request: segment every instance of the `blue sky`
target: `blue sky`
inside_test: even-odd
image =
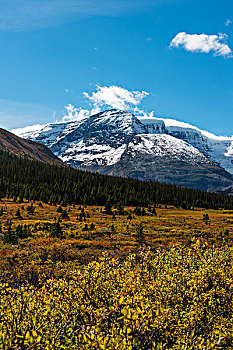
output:
[[[82,0],[1,0],[0,8],[0,126],[8,129],[41,123],[46,123],[63,119],[68,103],[82,109],[107,108],[117,106],[111,100],[118,86],[122,88],[121,100],[126,93],[126,102],[122,104],[129,109],[137,108],[149,113],[153,110],[155,116],[172,118],[187,122],[217,134],[233,135],[232,119],[233,115],[233,4],[228,0],[201,1],[197,0],[107,0]],[[96,102],[101,95],[102,101]],[[139,91],[136,95],[131,91]]]

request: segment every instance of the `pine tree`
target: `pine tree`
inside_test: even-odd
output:
[[[156,216],[157,214],[154,206],[151,212],[152,214]]]
[[[159,203],[163,205],[174,205],[178,207],[182,206],[188,208],[191,206],[209,209],[214,209],[223,208],[227,210],[233,210],[233,196],[195,190],[167,184],[164,183],[140,181],[136,179],[123,178],[83,172],[72,168],[65,168],[17,157],[9,153],[0,150],[0,197],[15,198],[25,199],[25,201],[39,201],[47,203],[57,203],[60,205],[85,204],[102,206],[107,202],[114,206],[118,203],[122,203],[127,206],[145,207],[150,203]],[[108,213],[113,209],[108,205],[106,209]],[[27,176],[25,179],[25,172]]]
[[[17,242],[17,238],[12,228],[12,224],[11,220],[7,220],[7,230],[4,236],[4,243],[16,244],[15,243]]]
[[[132,216],[130,212],[127,217],[127,220],[131,221],[132,220]]]
[[[33,205],[33,203],[31,203],[31,205],[27,207],[27,211],[29,215],[33,215],[35,211],[35,209]]]
[[[124,208],[122,204],[120,204],[122,203],[118,204],[117,208],[118,210],[118,215],[124,215]]]
[[[136,240],[139,245],[143,245],[143,244],[145,240],[145,235],[143,231],[143,226],[141,222],[140,223],[137,227],[136,230]]]
[[[95,227],[94,223],[91,223],[90,228],[90,230],[94,230],[95,228]]]
[[[113,234],[117,233],[116,232],[115,226],[112,224],[110,227],[112,235]]]
[[[83,229],[83,231],[88,231],[88,225],[86,223]]]
[[[20,208],[18,208],[16,214],[17,217],[21,218]]]
[[[138,216],[141,216],[142,215],[141,210],[139,207],[136,207],[134,211],[134,214]]]
[[[209,215],[207,214],[203,214],[203,219],[206,225],[210,222]]]
[[[112,206],[110,200],[106,200],[108,201],[106,202],[104,210],[107,215],[111,215],[112,213]]]
[[[142,208],[141,213],[142,216],[145,216],[146,214],[146,212],[144,208]]]
[[[59,206],[57,210],[57,213],[62,213],[63,210],[61,206]]]
[[[69,219],[68,213],[67,210],[63,209],[65,210],[62,210],[61,217],[63,219]]]
[[[51,227],[50,234],[51,237],[63,238],[63,233],[62,228],[60,224],[60,216],[52,225]]]

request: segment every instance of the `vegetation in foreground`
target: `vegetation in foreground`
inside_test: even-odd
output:
[[[3,199],[0,205],[1,235],[0,268],[0,349],[97,349],[147,350],[154,349],[233,349],[233,319],[232,315],[233,281],[232,259],[233,211],[196,209],[188,210],[163,205],[144,207],[112,207],[109,201],[104,207],[88,206],[52,206],[40,202],[32,203],[19,203],[19,198],[13,200]]]
[[[6,349],[159,349],[226,349],[232,346],[233,323],[232,306],[233,281],[232,270],[232,253],[226,248],[208,248],[199,241],[188,249],[181,247],[155,254],[144,250],[137,256],[131,255],[122,263],[105,255],[97,262],[93,262],[84,267],[80,267],[76,263],[60,264],[59,271],[64,270],[67,277],[56,276],[43,282],[40,288],[27,284],[14,288],[5,283],[1,284],[0,311],[1,315],[0,338],[1,348]],[[43,276],[43,267],[40,272]]]

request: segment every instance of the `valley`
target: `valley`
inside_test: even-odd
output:
[[[233,350],[233,133],[232,129],[233,95],[233,2],[228,0],[215,1],[181,0],[0,0],[1,65],[0,100],[0,350]]]
[[[232,306],[233,284],[232,266],[233,256],[233,197],[227,194],[202,191],[169,183],[140,180],[138,173],[135,179],[119,173],[113,176],[80,170],[63,163],[46,146],[34,141],[22,139],[2,129],[0,136],[0,348],[16,350],[58,350],[63,349],[90,350],[144,350],[231,349],[233,342],[232,334],[233,320]],[[121,158],[122,163],[128,169],[136,166],[140,156],[144,164],[149,163],[151,154],[159,153],[158,169],[174,169],[172,159],[179,157],[179,168],[184,165],[194,180],[194,171],[200,172],[200,164],[204,163],[203,168],[211,180],[209,168],[204,168],[208,162],[219,177],[223,175],[230,181],[231,175],[222,168],[212,163],[194,147],[167,134],[135,135],[128,144],[127,150]],[[201,161],[197,168],[197,157]],[[203,182],[209,178],[201,176]],[[188,156],[186,149],[192,150]]]
[[[12,241],[6,242],[14,244],[6,253],[4,247],[2,258],[8,258],[26,251],[33,258],[37,259],[41,248],[41,255],[45,250],[52,262],[78,259],[84,265],[94,258],[99,258],[104,250],[114,257],[123,258],[130,253],[138,252],[141,246],[149,247],[153,250],[162,249],[167,249],[173,246],[180,245],[190,246],[193,241],[200,239],[210,244],[220,245],[224,242],[231,246],[233,242],[233,210],[208,210],[197,208],[186,210],[172,206],[162,205],[143,207],[117,207],[111,209],[111,214],[107,214],[104,206],[54,206],[39,202],[31,203],[18,203],[3,198],[0,207],[2,214],[0,218],[2,238],[6,234],[11,221]],[[17,236],[16,229],[18,225],[29,227],[29,233],[26,240]],[[51,228],[59,219],[62,234],[51,233]],[[143,242],[138,242],[138,228],[141,224],[143,231]],[[29,211],[31,204],[33,208],[33,214]],[[207,214],[209,219],[204,219]],[[34,258],[32,252],[36,252]]]

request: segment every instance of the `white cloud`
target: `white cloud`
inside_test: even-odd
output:
[[[90,101],[94,108],[98,110],[104,107],[109,107],[120,110],[127,110],[139,105],[144,98],[150,94],[145,91],[130,91],[121,87],[112,85],[113,86],[101,86],[97,85],[97,91],[89,95],[86,91],[82,94]]]
[[[133,114],[138,117],[141,118],[153,118],[154,116],[154,111],[149,112],[149,113],[145,111],[140,109],[137,107],[136,106],[133,110]]]
[[[61,121],[62,122],[78,121],[84,119],[85,119],[106,109],[112,108],[120,110],[127,110],[133,113],[138,116],[145,117],[152,117],[154,112],[147,113],[138,107],[144,98],[150,94],[145,91],[131,91],[115,85],[109,86],[101,86],[97,85],[96,90],[89,95],[87,92],[83,92],[83,96],[88,99],[90,107],[89,109],[85,108],[77,108],[71,104],[69,104],[65,107],[66,111]]]
[[[227,19],[225,23],[225,24],[227,27],[231,24],[231,20],[229,19]]]
[[[215,55],[220,56],[231,57],[232,51],[226,42],[227,36],[226,34],[213,35],[201,34],[188,34],[184,32],[179,32],[173,39],[170,44],[170,47],[183,47],[186,51],[197,52],[209,53],[211,50]]]
[[[70,104],[69,104],[65,107],[66,111],[66,114],[63,116],[62,121],[63,122],[76,121],[84,119],[90,116],[91,114],[91,112],[87,109],[77,108]]]

